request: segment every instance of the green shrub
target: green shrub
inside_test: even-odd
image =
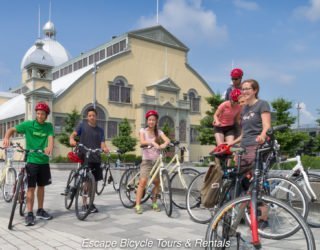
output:
[[[309,156],[307,155],[303,155],[302,158],[302,164],[305,168],[306,169],[320,169],[320,157]],[[278,166],[274,166],[273,169],[278,169],[291,170],[296,164],[296,162],[291,162],[287,163],[281,163],[279,167]]]
[[[70,163],[72,162],[68,159],[69,158],[64,156],[58,155],[60,156],[57,156],[53,158],[52,158],[50,162],[53,163]]]

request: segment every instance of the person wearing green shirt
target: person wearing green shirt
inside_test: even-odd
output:
[[[50,220],[50,219],[54,218],[43,209],[44,200],[45,186],[51,184],[51,175],[49,163],[49,155],[51,155],[53,150],[54,140],[53,138],[54,134],[52,123],[45,121],[50,113],[50,108],[45,102],[38,102],[35,108],[36,114],[36,119],[22,122],[16,126],[9,129],[6,133],[3,142],[3,147],[8,147],[10,144],[10,138],[15,132],[20,133],[25,135],[26,143],[26,150],[40,150],[44,153],[34,152],[30,152],[27,157],[27,162],[26,167],[28,187],[27,192],[27,214],[25,218],[25,226],[31,226],[35,224],[35,217],[33,213],[33,209],[35,192],[35,188],[37,187],[37,191],[38,209],[35,216],[40,219]]]

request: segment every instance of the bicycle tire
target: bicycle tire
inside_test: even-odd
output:
[[[313,173],[308,173],[308,177],[310,185],[312,189],[315,193],[317,197],[317,200],[311,200],[311,196],[310,194],[306,195],[308,197],[309,205],[309,211],[307,219],[308,224],[313,227],[319,228],[320,226],[320,175]],[[307,187],[303,184],[302,180],[304,180],[302,176],[299,176],[296,180],[306,193],[308,191]]]
[[[89,172],[84,176],[79,176],[80,180],[77,186],[77,191],[75,197],[75,207],[76,217],[80,220],[84,220],[90,213],[93,203],[95,195],[95,180],[93,174]]]
[[[136,194],[139,183],[140,173],[140,169],[138,168],[134,168],[130,169],[127,169],[123,174],[120,180],[119,193],[120,200],[123,206],[127,208],[132,208],[135,206],[136,202]],[[145,192],[141,200],[141,204],[146,202],[150,197],[150,195]]]
[[[165,212],[169,218],[172,214],[172,203],[173,205],[172,198],[171,183],[169,177],[168,171],[166,169],[162,169],[160,173],[161,176],[160,176],[162,184],[161,189],[161,195],[160,197],[163,204],[165,208]]]
[[[170,178],[172,194],[172,201],[175,206],[181,209],[185,209],[187,208],[186,201],[186,196],[188,188],[190,184],[195,177],[199,175],[199,171],[196,170],[192,168],[184,168],[182,169],[181,170],[181,174],[187,186],[188,187],[184,187],[180,179],[179,172],[175,172]]]
[[[27,205],[27,192],[28,188],[27,177],[28,176],[24,175],[24,178],[22,183],[24,187],[23,186],[23,190],[21,187],[21,191],[19,197],[19,212],[20,216],[24,216],[26,207]]]
[[[111,173],[111,169],[110,172],[111,177],[112,175],[112,179],[113,189],[117,192],[119,192],[120,188],[120,183],[121,175],[122,174],[118,173],[115,175]],[[117,169],[118,172],[121,170]],[[115,177],[117,174],[117,178]]]
[[[13,225],[12,224],[14,218],[15,212],[19,197],[19,191],[22,183],[23,177],[23,175],[19,175],[18,177],[18,181],[17,179],[15,187],[15,192],[13,200],[11,212],[8,225],[8,229],[11,230],[12,230]]]
[[[197,177],[195,177],[189,186],[186,197],[187,211],[190,217],[194,222],[203,224],[207,224],[211,219],[213,215],[211,210],[201,205],[201,189],[204,182],[204,177],[205,179],[206,172],[202,172],[204,173],[200,173]]]
[[[16,180],[17,174],[15,169],[11,167],[9,167],[6,172],[6,175],[3,182],[2,188],[4,200],[7,202],[11,202],[12,198],[13,200],[14,192],[14,185]]]
[[[206,249],[221,249],[222,246],[217,246],[216,242],[223,244],[223,243],[227,244],[228,249],[251,249],[253,248],[251,240],[251,232],[250,225],[246,223],[240,223],[242,217],[241,212],[250,202],[251,200],[251,196],[243,196],[230,201],[223,205],[216,213],[209,224],[206,232],[205,241],[211,243]],[[279,227],[283,226],[283,223],[289,223],[285,220],[295,221],[301,230],[299,230],[293,238],[288,238],[282,239],[281,244],[285,244],[287,249],[305,249],[312,250],[316,249],[315,243],[312,232],[310,228],[297,211],[292,208],[287,204],[272,197],[268,196],[263,196],[258,200],[270,206],[273,206],[283,210],[286,217],[282,218]],[[273,245],[277,244],[277,248],[280,242],[265,238],[260,237],[261,245],[263,249],[269,249]],[[284,243],[282,242],[287,239],[289,239]]]
[[[110,174],[110,165],[108,164],[103,164],[105,165],[101,167],[102,174],[103,178],[102,180],[96,182],[96,193],[97,195],[101,195],[106,185],[108,177],[108,174]]]
[[[71,207],[73,203],[76,192],[76,172],[75,170],[71,170],[69,174],[69,175],[66,186],[64,193],[65,197],[65,208],[69,210]]]

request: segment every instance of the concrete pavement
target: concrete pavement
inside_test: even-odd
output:
[[[145,204],[144,207],[145,212],[141,215],[134,214],[134,210],[124,208],[121,203],[117,192],[113,191],[112,186],[108,185],[101,196],[96,197],[95,203],[100,212],[96,214],[90,214],[85,221],[80,221],[75,217],[74,207],[69,210],[64,209],[64,196],[60,195],[64,188],[69,171],[52,169],[53,184],[46,189],[45,205],[45,209],[55,217],[50,221],[37,220],[35,225],[31,227],[24,226],[24,219],[16,213],[13,231],[7,229],[9,215],[11,210],[11,203],[6,203],[1,196],[0,201],[0,249],[60,249],[125,249],[203,249],[202,245],[207,227],[206,225],[198,224],[190,220],[187,211],[175,208],[173,212],[172,218],[168,218],[164,211],[158,213],[151,210],[150,204]],[[320,234],[320,229],[313,229],[314,234],[317,241],[318,248],[320,249],[320,240],[318,239]],[[274,249],[284,249],[288,247],[277,240]]]

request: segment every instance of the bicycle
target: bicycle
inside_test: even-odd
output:
[[[69,210],[72,205],[74,198],[75,200],[75,207],[76,217],[80,220],[84,220],[90,213],[93,203],[95,196],[95,190],[96,186],[95,179],[88,166],[88,161],[90,154],[95,153],[101,153],[102,149],[98,148],[96,149],[92,149],[88,148],[82,144],[78,144],[75,151],[79,150],[81,148],[86,151],[84,160],[81,160],[78,156],[76,152],[69,152],[68,156],[70,160],[78,164],[77,170],[71,170],[69,175],[64,193],[60,194],[65,196],[65,208]]]
[[[8,230],[12,230],[13,225],[12,224],[14,217],[17,204],[19,203],[19,212],[20,216],[24,216],[25,211],[27,202],[26,192],[28,188],[27,178],[25,166],[23,166],[20,170],[16,179],[14,186],[14,191],[13,202],[10,216],[8,226]],[[16,151],[24,153],[24,160],[23,160],[26,164],[27,160],[27,157],[29,153],[37,153],[44,154],[44,150],[27,150],[22,147],[19,143],[16,143],[16,145],[19,149]]]
[[[120,180],[121,176],[119,177],[115,175],[114,175],[112,170],[118,171],[121,169],[126,168],[131,165],[134,165],[132,164],[123,164],[121,161],[121,156],[124,152],[120,150],[116,150],[115,153],[117,153],[117,159],[115,160],[114,161],[111,157],[111,153],[107,154],[107,160],[101,164],[102,174],[103,174],[103,178],[101,181],[97,182],[96,193],[98,195],[102,194],[103,191],[106,185],[111,183],[112,182],[114,190],[119,192]]]
[[[264,176],[262,175],[263,171],[262,157],[271,150],[274,142],[274,131],[283,129],[287,126],[278,126],[267,131],[267,135],[270,137],[270,141],[257,149],[253,174],[252,188],[249,195],[243,196],[230,201],[222,206],[216,213],[212,219],[207,229],[206,236],[206,241],[211,242],[222,242],[223,247],[212,244],[207,249],[224,249],[226,242],[229,248],[246,249],[259,249],[263,246],[265,248],[271,248],[274,239],[278,240],[286,238],[296,234],[301,229],[298,236],[292,238],[288,242],[288,247],[294,249],[305,249],[306,245],[311,250],[315,249],[315,244],[312,232],[301,216],[291,207],[287,204],[279,200],[264,194],[263,182]],[[259,228],[258,223],[258,218],[267,215],[271,230],[269,231],[263,228]],[[246,223],[240,223],[244,217]],[[302,239],[303,235],[305,239]],[[292,246],[291,242],[294,242]]]
[[[162,149],[159,156],[155,162],[150,172],[148,181],[145,190],[143,197],[142,195],[141,203],[145,202],[151,197],[151,193],[153,184],[153,180],[159,175],[160,181],[160,193],[159,197],[163,205],[164,205],[167,216],[170,217],[172,213],[172,196],[171,185],[168,172],[164,165],[163,156],[167,150]],[[135,206],[137,187],[138,189],[140,174],[140,168],[136,167],[127,169],[122,176],[120,182],[120,188],[119,193],[120,199],[124,207],[128,208],[132,208]],[[170,144],[171,148],[174,144]]]
[[[2,170],[1,172],[0,181],[0,187],[2,190],[3,197],[6,202],[11,202],[14,195],[14,186],[17,175],[15,168],[13,166],[13,157],[15,150],[16,146],[12,145],[10,147],[6,148],[0,147],[0,149],[5,151],[5,156],[6,160],[5,161],[5,165]]]
[[[301,158],[302,151],[299,149],[295,157],[286,159],[284,158],[279,158],[278,164],[280,164],[292,162],[296,162],[296,164],[288,174],[286,174],[286,177],[291,179],[297,182],[301,186],[305,193],[309,204],[308,218],[307,219],[308,224],[314,227],[320,227],[320,199],[319,201],[320,195],[320,175],[315,173],[310,173],[309,170],[306,170],[302,163]]]

